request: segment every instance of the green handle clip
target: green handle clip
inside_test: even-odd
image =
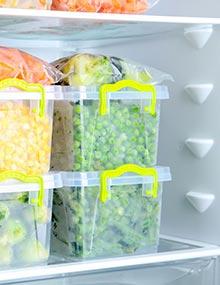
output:
[[[25,183],[37,183],[39,186],[39,192],[37,200],[36,199],[32,199],[31,203],[36,203],[39,207],[43,206],[44,194],[44,182],[42,177],[40,176],[29,176],[22,173],[18,171],[3,171],[1,172],[0,173],[0,182],[2,182],[11,179],[15,179],[21,181]]]
[[[154,85],[148,84],[142,84],[132,80],[122,80],[112,84],[105,84],[100,87],[100,92],[99,96],[100,98],[99,113],[102,117],[108,113],[108,106],[107,101],[108,103],[107,94],[110,92],[116,92],[122,90],[120,89],[128,88],[132,88],[141,92],[147,92],[152,94],[151,103],[150,105],[145,107],[145,112],[149,112],[152,116],[156,116],[156,89]]]
[[[41,95],[39,110],[39,117],[43,118],[45,114],[46,98],[46,94],[43,85],[36,83],[27,83],[26,81],[15,78],[9,78],[0,81],[0,90],[3,90],[10,87],[14,87],[25,91],[28,92],[40,93]],[[10,98],[9,99],[10,101]]]
[[[152,189],[148,190],[147,188],[146,193],[146,195],[151,196],[154,198],[158,198],[158,173],[156,169],[154,168],[146,168],[133,164],[126,164],[119,167],[114,170],[107,170],[102,172],[100,178],[100,201],[104,203],[106,202],[109,197],[108,188],[108,179],[115,178],[121,176],[126,173],[130,172],[139,174],[141,176],[149,176],[153,178],[153,185]]]

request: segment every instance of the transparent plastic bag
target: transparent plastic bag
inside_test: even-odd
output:
[[[146,11],[156,4],[159,0],[94,0],[58,0],[53,0],[52,5],[52,10],[72,11],[89,12],[112,13],[122,13],[120,14],[127,13],[142,13]]]
[[[18,1],[10,0],[1,0],[0,3],[0,8],[13,8],[30,9],[41,9],[45,10],[50,9],[51,5],[51,0],[16,0]]]
[[[27,53],[14,48],[2,47],[0,45],[0,80],[11,78],[15,78],[22,79],[30,83],[40,83],[44,85],[48,85],[53,84],[59,81],[62,77],[62,73],[53,66],[43,61],[42,60]]]
[[[96,55],[84,53],[80,53],[64,58],[60,59],[52,63],[52,64],[64,74],[64,77],[61,83],[65,85],[76,86],[97,86],[108,83],[113,83],[125,79],[129,79],[137,81],[141,83],[145,83],[158,84],[166,80],[172,80],[171,76],[154,68],[132,62],[128,60],[122,59],[115,57],[106,56],[102,55]]]

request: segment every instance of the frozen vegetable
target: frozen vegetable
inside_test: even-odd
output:
[[[39,207],[29,202],[30,198],[28,192],[24,192],[22,193],[2,193],[0,196],[0,216],[5,218],[1,220],[0,227],[0,252],[1,256],[0,261],[0,267],[4,266],[14,266],[29,265],[41,262],[48,258],[48,250],[41,244],[39,234],[39,223],[44,223],[44,227],[49,221],[49,219],[45,217],[45,213],[49,211],[44,205],[41,212]]]
[[[14,219],[7,221],[7,222],[4,228],[4,232],[5,232],[8,239],[8,243],[12,245],[16,244],[20,242],[24,239],[26,235],[26,231],[25,227],[22,222],[18,220],[13,220]]]
[[[8,219],[9,215],[9,208],[5,204],[0,202],[0,226],[2,222]]]
[[[0,8],[15,8],[32,9],[49,9],[51,5],[51,1],[49,0],[20,0],[16,1],[12,0],[1,0],[0,3]]]
[[[149,9],[150,8],[157,2],[159,1],[156,0],[124,0],[126,1],[118,0],[98,0],[94,1],[90,0],[82,0],[84,1],[76,0],[77,1],[69,0],[65,1],[63,0],[53,0],[52,5],[52,9],[55,10],[73,11],[84,12],[89,12],[112,13],[142,13]]]
[[[21,244],[18,250],[20,256],[22,261],[28,264],[31,264],[36,263],[40,261],[43,261],[48,259],[48,252],[38,240],[34,239],[32,240],[28,240]]]
[[[156,161],[157,147],[157,141],[159,117],[159,112],[156,116],[152,116],[148,113],[142,111],[142,106],[141,102],[133,100],[132,102],[113,100],[110,103],[110,115],[104,116],[100,116],[98,112],[99,101],[85,100],[83,102],[74,104],[67,102],[72,108],[72,126],[73,134],[67,131],[63,135],[64,128],[58,128],[57,121],[65,123],[65,117],[64,110],[61,114],[57,108],[58,102],[55,106],[53,136],[53,147],[59,145],[62,150],[59,156],[55,154],[55,150],[52,151],[52,161],[51,168],[57,170],[63,170],[86,171],[112,169],[127,163],[133,163],[144,166],[150,166],[155,165]],[[68,159],[60,161],[59,157],[63,152]],[[72,150],[68,149],[71,145]],[[65,144],[68,140],[69,144]]]
[[[12,263],[13,254],[11,248],[4,245],[1,245],[0,243],[0,252],[1,256],[0,261],[0,266],[6,266],[10,265],[11,261]]]
[[[17,170],[29,174],[39,174],[46,173],[49,169],[51,145],[51,135],[52,129],[51,124],[47,116],[39,117],[39,114],[32,109],[27,105],[23,104],[19,104],[15,101],[2,101],[0,104],[0,146],[1,150],[0,155],[0,171],[7,170]]]
[[[171,80],[172,78],[171,76],[153,68],[149,67],[136,63],[115,57],[101,55],[85,54],[81,53],[79,54],[75,54],[69,57],[63,58],[58,60],[53,63],[53,65],[63,72],[64,76],[63,83],[72,86],[82,86],[80,85],[89,86],[93,85],[98,86],[107,83],[113,83],[123,79],[130,79],[135,80],[141,83],[151,83],[153,84],[160,83],[166,79]]]
[[[58,82],[62,77],[62,73],[55,68],[51,65],[27,53],[14,48],[0,47],[0,80],[11,78],[15,78],[22,79],[30,83],[40,83],[44,85],[49,85]]]
[[[100,202],[99,197],[99,186],[80,188],[81,187],[64,188],[61,190],[56,190],[54,194],[53,216],[52,221],[53,241],[58,240],[61,245],[60,248],[55,246],[53,251],[66,257],[85,257],[85,258],[106,256],[107,257],[119,255],[139,253],[147,253],[156,249],[158,241],[158,237],[160,222],[160,198],[154,199],[145,195],[143,185],[111,186],[111,199],[104,203]]]

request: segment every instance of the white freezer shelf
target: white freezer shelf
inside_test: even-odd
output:
[[[220,255],[220,247],[212,245],[176,238],[165,236],[161,236],[159,252],[155,254],[124,257],[105,259],[99,259],[95,260],[70,263],[61,263],[53,261],[53,264],[39,267],[33,267],[10,270],[5,270],[0,272],[0,284],[4,284],[16,282],[24,282],[30,280],[32,281],[37,280],[44,280],[53,278],[63,278],[71,276],[84,275],[94,273],[123,270],[146,267],[145,268],[153,266],[163,266],[170,263],[175,264],[182,261],[190,262],[199,259],[211,259]]]
[[[50,41],[57,41],[74,42],[75,48],[80,41],[86,43],[99,40],[121,41],[142,36],[147,36],[160,33],[168,32],[179,29],[183,31],[184,28],[194,25],[220,25],[220,18],[209,18],[187,17],[163,16],[139,15],[129,15],[93,13],[82,13],[51,11],[47,11],[12,9],[0,8],[0,38],[18,40],[31,41],[38,40],[38,46],[41,46],[40,42],[48,41],[48,47],[51,46]],[[82,48],[82,44],[78,45]],[[45,42],[43,47],[46,47]]]

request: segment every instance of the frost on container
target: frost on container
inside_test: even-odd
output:
[[[1,88],[7,80],[0,81],[0,150],[0,171],[9,170],[14,170],[29,174],[40,174],[47,173],[49,169],[51,149],[52,123],[52,119],[53,105],[52,100],[47,100],[36,97],[40,95],[43,89],[40,85],[34,85],[33,89],[28,92],[21,92],[16,89],[5,89]],[[25,81],[18,81],[15,79],[10,80],[8,85],[17,86],[19,90],[29,86]],[[16,85],[17,83],[23,85],[21,86]],[[33,95],[29,92],[35,92]]]
[[[145,194],[146,187],[150,187],[149,177],[143,179],[134,175],[126,176],[112,181],[110,193],[110,197],[106,203],[100,202],[100,188],[98,185],[97,175],[94,179],[94,173],[89,173],[87,177],[89,186],[83,186],[83,179],[73,184],[81,184],[81,186],[64,187],[62,190],[55,190],[53,204],[52,237],[52,253],[63,257],[67,259],[103,257],[120,256],[130,254],[143,254],[155,252],[157,248],[159,236],[160,222],[162,187],[162,180],[166,181],[170,179],[169,171],[164,173],[159,175],[158,195],[156,199]],[[147,184],[143,183],[145,180]]]
[[[48,182],[44,184],[45,186],[43,203],[41,206],[36,202],[39,194],[37,185],[33,184],[29,185],[21,182],[16,182],[12,180],[0,183],[0,251],[1,255],[0,262],[0,269],[7,268],[25,266],[29,266],[37,264],[43,264],[47,262],[49,254],[51,217],[52,195],[52,188],[54,187],[53,176],[48,176]],[[3,173],[1,173],[2,178]]]

